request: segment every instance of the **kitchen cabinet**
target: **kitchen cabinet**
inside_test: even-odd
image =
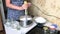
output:
[[[0,31],[3,30],[2,20],[1,11],[0,9]]]
[[[0,7],[0,34],[6,34],[5,31],[3,21],[1,11],[1,4]]]
[[[0,13],[0,34],[5,34],[5,33],[2,22],[1,11]]]

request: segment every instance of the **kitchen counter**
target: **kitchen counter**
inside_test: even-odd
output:
[[[20,30],[17,30],[10,27],[8,27],[5,25],[4,24],[5,28],[6,34],[25,34],[37,25],[36,23],[33,23],[31,26],[26,28],[22,27],[21,26]]]
[[[31,25],[31,26],[26,28],[22,27],[20,27],[20,30],[14,29],[12,27],[8,27],[5,25],[4,24],[5,28],[6,34],[26,34],[27,33],[37,25],[35,22]],[[53,23],[47,22],[48,23],[44,24],[44,26],[48,26],[47,27],[51,25]],[[39,28],[40,28],[40,27],[39,26]],[[36,30],[35,29],[35,31],[36,31]],[[38,31],[38,30],[37,29],[37,31]]]

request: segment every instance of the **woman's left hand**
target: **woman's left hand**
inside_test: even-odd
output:
[[[28,7],[32,6],[30,5],[32,4],[28,2]]]

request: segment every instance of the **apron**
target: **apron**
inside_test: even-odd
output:
[[[8,7],[7,14],[7,19],[12,20],[12,19],[15,20],[19,20],[20,15],[21,16],[24,16],[25,15],[25,11],[23,10],[19,10],[21,11],[13,9],[9,8]],[[24,1],[25,0],[11,0],[11,3],[14,5],[18,6],[22,6],[22,5]]]

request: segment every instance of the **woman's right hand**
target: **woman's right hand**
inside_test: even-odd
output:
[[[23,4],[22,7],[23,9],[27,9],[29,7],[28,4]]]

